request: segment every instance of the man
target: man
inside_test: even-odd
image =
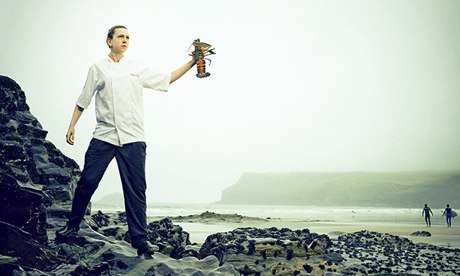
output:
[[[447,204],[445,209],[443,213],[443,216],[447,217],[446,218],[447,227],[451,227],[452,211],[452,209],[451,209],[449,204]]]
[[[422,216],[425,216],[425,220],[427,227],[431,227],[430,212],[432,216],[433,214],[433,213],[431,209],[426,205],[428,204],[425,204],[423,209],[422,212]]]
[[[75,139],[75,126],[84,110],[90,105],[91,99],[95,97],[97,124],[94,134],[85,156],[84,168],[76,188],[70,215],[65,227],[56,232],[57,238],[65,239],[75,237],[78,233],[79,227],[89,202],[112,159],[116,159],[122,183],[128,227],[132,246],[137,249],[138,255],[151,258],[155,247],[147,241],[146,204],[146,187],[145,168],[146,148],[143,125],[143,106],[142,99],[143,87],[161,91],[167,91],[170,84],[184,75],[194,64],[194,60],[190,61],[170,74],[158,73],[143,65],[125,58],[124,55],[128,48],[130,36],[126,27],[118,25],[109,29],[106,42],[110,50],[108,57],[92,65],[89,71],[85,85],[81,94],[77,101],[66,136],[67,143],[73,146]]]

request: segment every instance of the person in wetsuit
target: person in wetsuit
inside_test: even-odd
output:
[[[447,227],[451,227],[452,211],[452,210],[449,205],[450,204],[447,204],[445,209],[443,213],[443,216],[447,217],[446,218]]]
[[[433,213],[430,207],[429,208],[427,204],[425,204],[423,209],[422,212],[422,216],[426,217],[425,218],[425,220],[427,227],[431,227],[431,217],[433,214]]]

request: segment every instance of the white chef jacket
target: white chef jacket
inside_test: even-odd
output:
[[[159,73],[154,71],[148,67],[124,57],[118,62],[114,62],[109,56],[91,66],[88,73],[87,79],[82,92],[76,104],[82,108],[87,109],[91,102],[92,98],[95,94],[95,104],[97,124],[93,136],[98,139],[109,143],[118,146],[129,143],[143,141],[145,140],[144,132],[143,91],[143,87],[165,92],[169,89],[170,81],[170,74]]]

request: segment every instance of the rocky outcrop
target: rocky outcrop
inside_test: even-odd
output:
[[[191,215],[185,216],[180,216],[172,217],[171,219],[176,222],[187,222],[191,223],[195,222],[206,223],[236,223],[259,222],[265,222],[269,220],[256,217],[243,216],[238,214],[219,214],[212,212],[207,211],[200,214]]]
[[[51,142],[46,140],[47,133],[36,118],[30,113],[25,94],[17,83],[8,77],[0,76],[0,217],[0,228],[2,233],[0,237],[0,254],[16,256],[19,263],[31,267],[46,263],[45,267],[49,268],[52,262],[38,260],[47,260],[51,253],[42,248],[48,243],[47,230],[49,226],[47,208],[65,210],[68,206],[80,171],[78,165],[71,159],[62,154]]]
[[[342,256],[346,259],[343,264],[343,270],[344,275],[372,275],[376,274],[397,275],[426,275],[439,273],[443,275],[456,275],[460,269],[460,250],[453,248],[442,248],[426,244],[415,244],[408,239],[393,235],[380,233],[369,231],[360,231],[355,233],[340,235],[336,244],[334,245],[333,252]]]
[[[164,218],[160,220],[151,222],[148,225],[148,238],[152,244],[158,245],[160,252],[173,258],[178,259],[189,256],[197,256],[199,248],[197,244],[192,244],[190,241],[190,235],[186,232],[180,226],[175,224],[168,218]],[[90,227],[105,236],[115,238],[116,240],[125,241],[129,243],[132,242],[127,228],[126,213],[124,212],[120,212],[109,214],[105,214],[99,211],[97,213],[92,215],[89,223]]]
[[[220,264],[231,263],[241,274],[248,275],[296,275],[301,273],[310,273],[313,271],[320,271],[325,264],[322,256],[327,253],[328,249],[332,246],[332,242],[328,236],[311,233],[308,229],[298,230],[291,230],[286,228],[278,229],[274,227],[269,229],[249,228],[238,228],[232,231],[224,233],[218,233],[208,236],[199,253],[199,257],[202,258],[212,255],[218,257]],[[338,264],[331,263],[328,266],[332,272]]]
[[[15,179],[21,187],[30,188],[41,191],[48,196],[48,204],[55,204],[59,206],[64,206],[69,203],[80,171],[78,166],[75,161],[66,156],[49,141],[46,141],[47,131],[43,129],[38,120],[30,113],[25,94],[17,83],[11,79],[0,75],[0,169],[3,175],[9,176]]]

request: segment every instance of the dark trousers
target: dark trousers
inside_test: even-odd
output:
[[[125,208],[127,217],[128,227],[132,245],[136,247],[147,238],[146,205],[146,198],[145,194],[146,188],[145,168],[146,152],[146,144],[143,142],[136,142],[124,145],[120,147],[93,138],[85,155],[85,163],[78,183],[75,192],[72,204],[72,208],[67,225],[78,228],[83,218],[90,199],[96,190],[110,162],[115,156],[117,163],[123,188]]]

